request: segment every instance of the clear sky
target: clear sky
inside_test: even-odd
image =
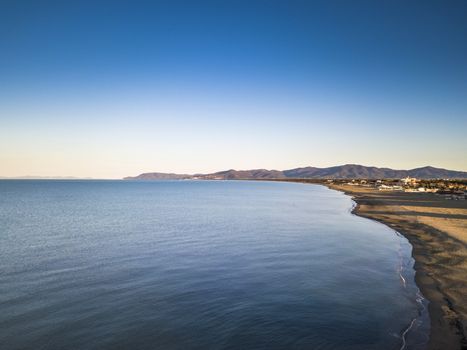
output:
[[[40,175],[115,178],[151,171],[170,172],[208,172],[232,168],[241,169],[256,168],[285,169],[303,166],[328,166],[351,163],[399,168],[411,168],[428,165],[467,171],[467,1],[347,1],[241,0],[221,1],[32,1],[0,0],[0,176]]]

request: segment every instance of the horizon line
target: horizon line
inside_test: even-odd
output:
[[[140,172],[136,175],[127,175],[123,177],[98,177],[84,176],[62,175],[54,175],[50,176],[44,175],[32,175],[10,176],[0,176],[0,180],[77,180],[121,180],[127,177],[131,177],[151,173],[171,174],[180,175],[205,175],[228,171],[250,171],[255,170],[278,171],[282,171],[306,168],[310,167],[313,168],[322,169],[346,166],[360,166],[369,168],[388,169],[398,171],[407,171],[425,168],[429,167],[437,169],[460,172],[467,172],[467,170],[459,170],[440,168],[430,165],[421,166],[407,169],[396,169],[388,167],[381,167],[370,165],[365,165],[354,163],[348,163],[344,164],[325,167],[307,166],[298,167],[280,170],[276,168],[262,168],[238,169],[232,168],[210,172],[184,172],[162,171],[146,171]]]

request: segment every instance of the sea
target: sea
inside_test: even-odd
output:
[[[381,224],[352,214],[353,202],[350,197],[319,185],[264,181],[212,181],[0,180],[0,349],[58,349],[345,349],[425,349],[429,330],[427,304],[414,281],[415,271],[409,242],[395,231]]]

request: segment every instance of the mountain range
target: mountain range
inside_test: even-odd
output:
[[[286,170],[270,170],[264,169],[242,170],[236,170],[232,169],[208,174],[184,174],[162,173],[157,172],[145,173],[132,177],[125,177],[124,180],[150,180],[173,179],[204,179],[229,180],[252,179],[296,179],[300,178],[307,179],[354,179],[358,178],[365,179],[404,178],[408,176],[423,179],[467,179],[467,172],[450,170],[428,166],[424,167],[407,170],[396,170],[388,168],[382,168],[352,164],[324,168],[312,167],[305,167]]]

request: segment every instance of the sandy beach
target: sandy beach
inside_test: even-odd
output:
[[[431,322],[429,349],[443,350],[460,349],[467,349],[467,200],[450,200],[438,195],[430,193],[412,193],[379,191],[373,188],[358,186],[332,184],[328,186],[332,189],[341,191],[352,196],[357,204],[353,212],[357,215],[379,221],[393,228],[405,236],[413,246],[413,256],[415,260],[416,282],[424,296],[429,300],[429,311]]]

